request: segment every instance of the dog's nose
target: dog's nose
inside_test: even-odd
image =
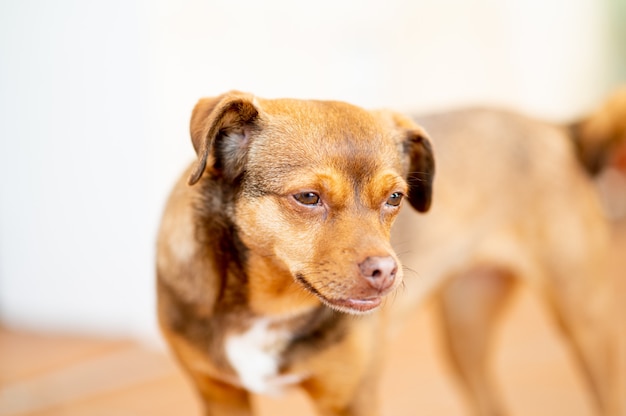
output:
[[[381,291],[385,290],[392,286],[397,272],[397,265],[395,261],[392,257],[388,256],[383,257],[379,256],[373,256],[371,257],[367,257],[359,266],[362,275],[374,289]]]

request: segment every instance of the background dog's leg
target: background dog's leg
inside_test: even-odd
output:
[[[199,392],[204,406],[206,416],[251,416],[252,412],[249,395],[246,391],[212,379],[204,375],[191,373]]]
[[[558,327],[568,343],[575,359],[591,391],[600,415],[620,415],[618,408],[619,389],[618,384],[618,345],[612,321],[615,317],[615,310],[612,306],[610,281],[599,276],[595,278],[583,277],[573,273],[567,277],[567,286],[562,285],[558,279],[551,282],[555,284],[544,292]]]
[[[492,330],[513,291],[515,280],[511,274],[502,269],[487,266],[477,267],[452,277],[441,290],[437,298],[445,349],[449,356],[450,362],[475,410],[475,415],[486,416],[504,415],[499,395],[492,380],[488,363]]]

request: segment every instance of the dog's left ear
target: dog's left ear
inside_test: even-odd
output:
[[[427,212],[430,207],[432,199],[434,174],[435,174],[435,163],[431,144],[430,140],[426,134],[421,128],[406,130],[406,138],[404,144],[405,153],[409,156],[409,168],[407,176],[407,181],[409,185],[409,189],[408,198],[411,205],[420,212]]]
[[[407,169],[406,175],[409,188],[408,199],[413,208],[420,212],[427,212],[431,206],[433,191],[433,183],[435,172],[435,162],[431,143],[430,139],[424,129],[407,117],[398,113],[392,112],[382,112],[382,115],[390,118],[395,128],[399,130],[400,138],[400,146],[407,159],[406,167]]]

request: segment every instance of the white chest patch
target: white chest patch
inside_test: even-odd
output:
[[[272,321],[265,318],[255,320],[248,330],[242,333],[229,336],[226,340],[225,345],[226,355],[231,365],[236,372],[243,387],[254,393],[276,395],[281,393],[285,387],[298,383],[303,379],[304,375],[279,373],[279,358],[289,340],[287,331],[270,327]]]

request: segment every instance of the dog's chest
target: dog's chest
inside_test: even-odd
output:
[[[304,374],[281,374],[281,356],[289,345],[291,339],[289,330],[275,326],[269,318],[258,318],[252,322],[251,326],[243,332],[230,335],[225,339],[225,346],[226,356],[230,364],[236,373],[242,386],[252,392],[264,394],[278,394],[286,387],[300,382],[305,376]]]

